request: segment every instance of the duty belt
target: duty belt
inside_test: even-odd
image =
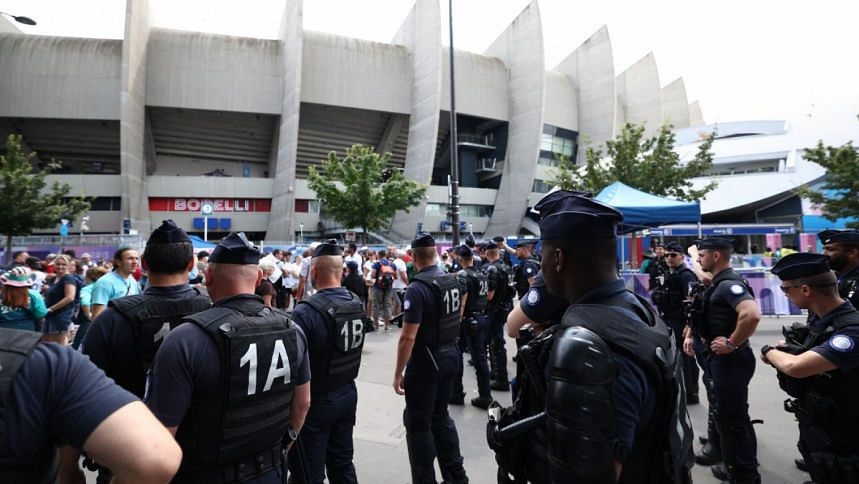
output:
[[[275,468],[282,465],[283,459],[283,447],[278,445],[254,455],[243,458],[229,464],[223,465],[223,482],[238,482],[254,476],[258,476]]]

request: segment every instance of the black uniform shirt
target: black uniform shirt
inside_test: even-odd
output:
[[[564,313],[570,304],[566,299],[555,296],[549,293],[545,285],[541,271],[539,271],[529,289],[519,302],[520,308],[527,317],[536,323],[543,324],[547,322],[556,323],[561,321]]]
[[[91,361],[119,384],[142,399],[145,391],[146,373],[139,359],[138,346],[132,332],[131,326],[121,314],[113,308],[107,307],[93,322],[88,331],[82,345],[81,351],[90,357]],[[198,294],[188,283],[174,286],[147,287],[144,294],[167,300],[192,299]]]
[[[842,371],[849,371],[859,367],[859,326],[848,326],[833,333],[826,342],[810,349],[819,354],[835,365]],[[853,308],[848,301],[812,323],[819,329],[823,330],[831,325],[842,315],[852,312]]]
[[[54,344],[38,344],[26,359],[17,373],[11,386],[3,420],[6,424],[7,444],[12,457],[31,458],[43,452],[49,446],[71,445],[80,449],[98,425],[117,410],[132,402],[137,400],[132,394],[114,384],[102,371],[73,349]]]
[[[409,323],[420,324],[425,322],[436,323],[438,318],[435,302],[435,295],[428,285],[421,282],[416,281],[409,284],[406,290],[403,303],[404,317],[404,322]],[[436,265],[430,265],[420,270],[419,273],[427,273],[431,275],[445,275]]]
[[[297,304],[292,313],[292,316],[296,323],[302,330],[306,338],[308,348],[311,350],[319,350],[328,346],[329,342],[328,323],[328,319],[308,304]],[[348,302],[352,299],[349,291],[342,287],[321,289],[318,292],[335,302]]]
[[[859,265],[847,273],[838,277],[838,290],[841,297],[850,301],[854,308],[859,308]]]
[[[181,423],[190,405],[195,392],[206,393],[214,393],[220,384],[219,377],[221,366],[218,350],[214,341],[201,327],[193,323],[183,323],[174,329],[166,339],[159,350],[154,364],[150,391],[145,402],[166,427],[176,427]],[[215,303],[212,307],[225,306],[248,312],[261,311],[264,306],[261,297],[244,294],[227,298]],[[295,385],[302,385],[310,380],[309,360],[307,356],[307,341],[304,334],[299,328],[297,332],[298,364]]]

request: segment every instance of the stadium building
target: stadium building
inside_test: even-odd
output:
[[[536,224],[524,215],[535,200],[548,190],[556,153],[582,158],[587,143],[597,146],[614,137],[624,122],[644,123],[652,133],[665,121],[680,129],[703,124],[699,105],[688,101],[682,78],[661,86],[655,57],[649,54],[623,72],[615,71],[608,29],[601,28],[557,65],[546,68],[538,2],[532,1],[481,55],[459,50],[455,55],[458,139],[450,139],[449,54],[443,45],[439,0],[418,0],[389,44],[303,30],[301,0],[286,2],[278,39],[255,39],[153,27],[147,0],[127,0],[123,40],[24,35],[0,17],[0,134],[18,133],[43,164],[54,158],[63,162],[62,172],[52,176],[72,185],[76,192],[95,197],[89,223],[92,233],[146,232],[168,217],[190,232],[203,233],[202,205],[209,200],[215,212],[207,219],[210,237],[241,229],[258,239],[282,240],[338,234],[350,229],[329,219],[305,181],[310,166],[358,142],[392,154],[391,163],[409,178],[430,185],[426,199],[409,213],[398,212],[384,238],[396,241],[409,239],[419,226],[441,237],[450,232],[447,214],[451,142],[458,145],[461,170],[461,218],[464,229],[479,233],[511,235],[536,232]]]

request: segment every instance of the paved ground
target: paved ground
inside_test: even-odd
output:
[[[392,388],[393,370],[398,333],[396,329],[388,333],[367,334],[361,372],[358,380],[359,400],[355,442],[356,449],[355,462],[360,482],[404,484],[410,482],[407,453],[402,422],[403,398],[395,394]],[[797,426],[791,415],[783,411],[783,402],[786,396],[778,387],[774,369],[759,361],[750,390],[750,406],[752,419],[763,419],[765,423],[756,427],[760,468],[764,483],[800,483],[810,478],[793,466],[793,459],[799,455],[796,450]],[[457,424],[466,468],[472,483],[480,484],[494,483],[496,468],[493,455],[486,445],[485,438],[486,412],[467,405],[463,407],[450,406],[451,414]],[[757,354],[760,347],[780,338],[782,325],[794,319],[783,318],[764,318],[751,342]],[[707,404],[702,390],[702,404],[690,407],[690,413],[696,433],[706,431]],[[708,468],[696,466],[693,475],[695,482],[716,482]],[[470,393],[466,400],[477,395],[473,369],[467,367],[465,387]],[[509,405],[509,394],[494,392],[495,399]]]

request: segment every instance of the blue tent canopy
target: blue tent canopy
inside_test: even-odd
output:
[[[620,227],[621,232],[629,232],[647,227],[656,227],[662,225],[700,222],[701,215],[699,202],[688,202],[659,197],[630,187],[620,182],[616,182],[602,189],[594,198],[597,200],[612,206],[622,212],[624,219]]]

